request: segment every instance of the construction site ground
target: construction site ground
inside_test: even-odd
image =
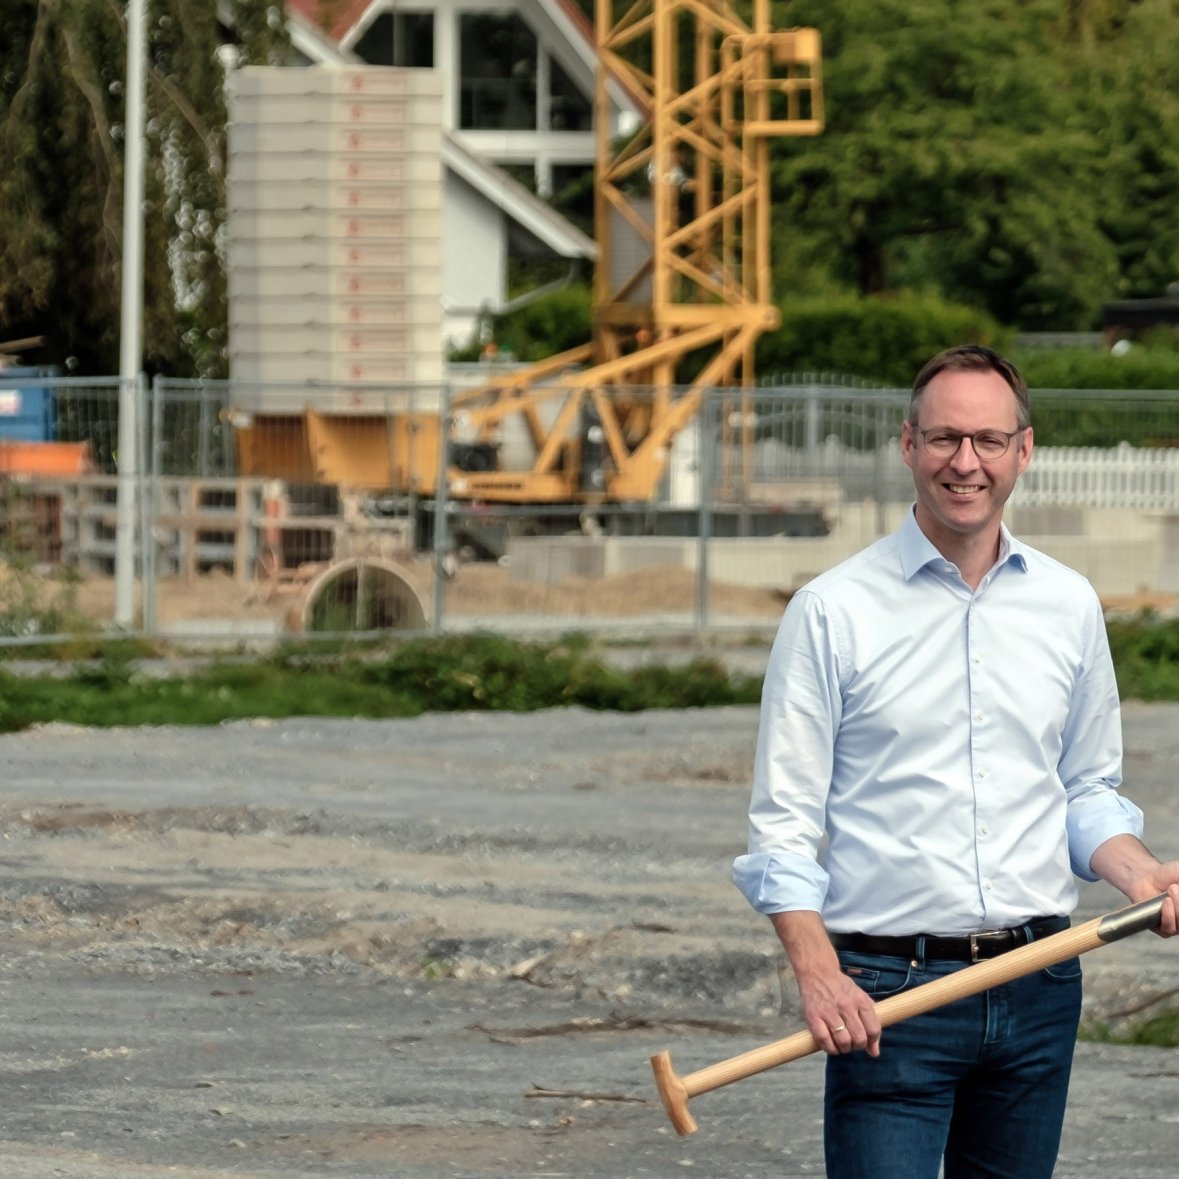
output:
[[[649,625],[653,634],[693,634],[700,620],[697,610],[698,577],[694,570],[669,566],[649,566],[607,577],[570,576],[551,583],[517,579],[509,566],[476,562],[462,565],[442,585],[442,621],[448,630],[485,626],[523,633],[557,629],[612,630],[633,635]],[[195,578],[160,578],[154,593],[156,622],[159,634],[176,642],[273,637],[297,633],[311,583],[321,567],[313,567],[278,584],[261,580],[242,581],[218,570]],[[23,575],[19,590],[12,582],[17,575],[0,563],[0,607],[28,593],[39,606],[66,605],[99,627],[109,625],[115,616],[115,579],[90,574],[65,584],[51,574]],[[784,588],[734,585],[715,575],[708,583],[707,622],[720,636],[771,635],[791,594]],[[1108,612],[1128,616],[1148,608],[1166,616],[1175,613],[1176,595],[1145,592],[1102,599]],[[423,559],[398,564],[430,618],[436,603],[430,563]],[[142,587],[135,587],[136,618],[141,618]]]
[[[609,577],[566,577],[552,584],[513,578],[510,568],[490,562],[461,564],[443,584],[443,618],[460,626],[480,621],[516,623],[531,627],[544,624],[603,626],[613,622],[632,625],[645,619],[692,626],[698,580],[693,570],[656,565]],[[166,634],[213,635],[220,629],[233,633],[279,633],[298,629],[298,618],[318,567],[279,583],[256,581],[244,583],[220,571],[190,579],[162,578],[155,589],[157,623]],[[725,584],[717,578],[710,588],[709,607],[718,617],[765,627],[775,625],[786,599],[780,591]],[[115,582],[109,577],[86,576],[68,591],[78,610],[89,618],[108,623],[115,614]],[[435,598],[430,562],[423,560],[398,564],[430,617]],[[47,582],[40,594],[46,602],[62,590]]]
[[[271,1176],[524,1177],[821,1176],[820,1059],[812,1057],[694,1098],[697,1134],[677,1139],[655,1097],[648,1057],[666,1047],[685,1074],[797,1030],[795,995],[769,931],[729,883],[729,863],[743,846],[756,708],[677,712],[428,715],[414,720],[237,722],[210,729],[170,727],[99,731],[54,725],[0,738],[0,1064],[6,1087],[0,1123],[0,1171],[10,1179]],[[1174,1050],[1081,1043],[1058,1175],[1062,1179],[1173,1179],[1179,1147],[1179,1058]],[[1178,944],[1143,933],[1085,956],[1087,1014],[1124,1022],[1175,1003]],[[1179,706],[1127,704],[1127,791],[1145,807],[1157,850],[1179,853]],[[1099,885],[1084,887],[1078,920],[1118,907],[1118,895]]]

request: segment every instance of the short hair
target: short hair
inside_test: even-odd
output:
[[[937,375],[949,371],[995,372],[1002,377],[1015,396],[1017,408],[1017,426],[1022,429],[1031,425],[1029,390],[1020,371],[1011,361],[986,346],[970,344],[956,346],[942,351],[926,362],[914,380],[908,411],[907,420],[915,426],[924,391]]]

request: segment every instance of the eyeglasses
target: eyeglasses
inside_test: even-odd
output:
[[[920,434],[927,449],[937,457],[948,458],[957,453],[963,440],[969,440],[976,456],[987,461],[1001,458],[1008,450],[1012,439],[1029,427],[1020,427],[1010,433],[995,429],[986,429],[971,433],[963,433],[942,428],[921,429],[915,427],[915,432]]]

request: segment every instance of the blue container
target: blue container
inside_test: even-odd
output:
[[[53,387],[43,381],[56,375],[56,369],[10,366],[0,369],[0,439],[41,442],[54,441],[56,436],[55,393]]]

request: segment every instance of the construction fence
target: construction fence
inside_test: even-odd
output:
[[[488,431],[470,407],[462,381],[432,388],[252,387],[227,382],[9,377],[0,370],[0,646],[13,649],[79,633],[118,632],[189,643],[264,642],[290,635],[491,630],[526,634],[597,631],[640,637],[666,632],[767,634],[794,589],[896,526],[912,501],[912,480],[898,449],[908,392],[809,375],[757,389],[605,390],[593,395],[627,400],[633,421],[657,403],[680,412],[683,423],[647,466],[652,481],[642,497],[617,503],[602,493],[614,462],[588,395],[554,386]],[[1023,539],[1082,571],[1112,609],[1168,605],[1179,592],[1179,393],[1039,391],[1032,393],[1038,448],[1010,503],[1007,520]]]

